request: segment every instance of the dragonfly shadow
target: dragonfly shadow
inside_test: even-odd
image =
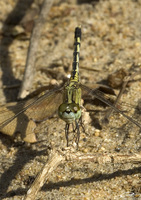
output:
[[[2,29],[3,37],[0,44],[1,53],[0,55],[2,74],[2,79],[3,85],[8,86],[14,84],[19,84],[21,81],[15,78],[11,67],[11,60],[9,54],[9,48],[12,43],[13,43],[14,39],[14,38],[12,35],[13,28],[20,23],[21,20],[24,16],[28,8],[29,10],[30,6],[33,2],[33,0],[19,0],[16,5],[14,9],[12,11],[8,16],[5,21]],[[14,101],[16,98],[18,93],[17,89],[13,89],[10,91],[6,89],[4,89],[4,93],[7,100],[8,101]]]
[[[92,120],[91,125],[95,127],[97,129],[102,130],[102,128],[104,125],[105,124],[101,122],[100,115],[101,115],[100,113],[103,113],[102,116],[103,114],[104,116],[106,105],[104,103],[97,99],[91,100],[92,99],[87,99],[86,101],[85,99],[86,109],[89,113],[90,116]],[[100,109],[99,111],[97,108],[97,107],[104,108],[104,112],[104,114],[103,111],[103,110]],[[89,108],[89,104],[90,105],[93,105],[94,107],[94,108],[92,107],[91,109],[91,106]],[[106,125],[108,123],[107,121]],[[87,107],[88,104],[88,109]]]

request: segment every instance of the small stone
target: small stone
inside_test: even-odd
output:
[[[100,136],[100,130],[96,129],[95,132],[95,136],[98,137]]]

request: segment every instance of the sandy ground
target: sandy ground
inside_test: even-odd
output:
[[[95,83],[100,83],[107,84],[107,76],[117,70],[122,68],[133,73],[139,69],[139,66],[135,67],[138,63],[141,63],[141,1],[130,0],[80,1],[55,1],[48,18],[41,37],[36,62],[36,74],[31,91],[45,85],[50,85],[54,82],[59,85],[65,80],[71,69],[73,46],[74,29],[78,25],[82,25],[82,40],[80,62],[80,74],[82,83],[91,86]],[[95,164],[91,162],[82,163],[79,161],[74,163],[68,162],[64,165],[60,165],[54,172],[39,193],[36,199],[54,199],[58,200],[69,199],[81,199],[85,200],[94,199],[98,200],[105,199],[130,199],[137,200],[141,199],[141,166],[140,162],[134,164],[129,162],[125,164]],[[66,147],[66,142],[64,132],[65,123],[55,116],[53,118],[41,123],[36,129],[38,141],[46,140],[33,145],[28,145],[16,139],[14,141],[4,134],[0,134],[0,199],[21,200],[26,193],[32,182],[48,158],[47,152],[49,148]],[[16,100],[19,88],[22,80],[33,20],[37,17],[42,1],[8,0],[0,1],[0,31],[1,49],[0,90],[1,104],[7,102]],[[115,113],[111,116],[110,123],[99,130],[96,125],[97,120],[102,118],[105,113],[105,108],[99,106],[93,105],[94,112],[90,114],[91,124],[86,117],[85,128],[85,133],[81,130],[81,134],[79,147],[79,151],[85,153],[119,153],[123,154],[136,153],[140,154],[141,146],[140,132],[138,127],[125,119],[120,115]],[[122,101],[128,105],[128,108],[124,106],[124,110],[129,110],[129,115],[135,119],[141,124],[140,111],[136,109],[141,98],[141,85],[140,76],[138,76],[131,83],[122,97]],[[7,89],[3,90],[3,86],[13,85],[17,84],[17,88]]]

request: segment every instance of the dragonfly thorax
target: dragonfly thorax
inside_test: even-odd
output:
[[[80,104],[73,103],[67,104],[69,103],[63,103],[59,106],[58,111],[58,113],[59,117],[67,123],[70,124],[68,123],[73,123],[73,122],[81,117],[81,109],[79,105]]]
[[[65,85],[63,97],[63,102],[68,103],[66,104],[70,104],[72,103],[79,104],[80,106],[81,102],[81,89],[79,85],[79,82],[71,81],[69,83]]]

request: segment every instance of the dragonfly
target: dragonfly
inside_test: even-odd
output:
[[[118,109],[115,104],[111,103],[105,96],[103,92],[99,90],[99,88],[92,89],[82,84],[81,84],[79,76],[79,63],[81,40],[81,27],[79,26],[75,28],[74,41],[74,47],[72,68],[71,77],[65,85],[55,89],[45,92],[43,92],[39,95],[29,100],[23,100],[22,102],[14,103],[9,103],[5,106],[0,106],[0,131],[8,135],[12,136],[17,132],[21,132],[21,138],[26,142],[32,143],[36,142],[36,137],[34,131],[36,127],[36,122],[40,122],[53,116],[53,114],[58,110],[58,116],[66,123],[65,128],[65,135],[68,147],[69,141],[69,131],[71,123],[75,127],[73,132],[76,132],[76,139],[75,141],[78,147],[80,136],[80,126],[82,126],[82,108],[83,110],[82,102],[83,96],[88,95],[92,97],[92,99],[96,98],[108,106],[113,110],[121,114],[130,121],[141,129],[141,124],[129,116],[125,114],[122,110]]]

